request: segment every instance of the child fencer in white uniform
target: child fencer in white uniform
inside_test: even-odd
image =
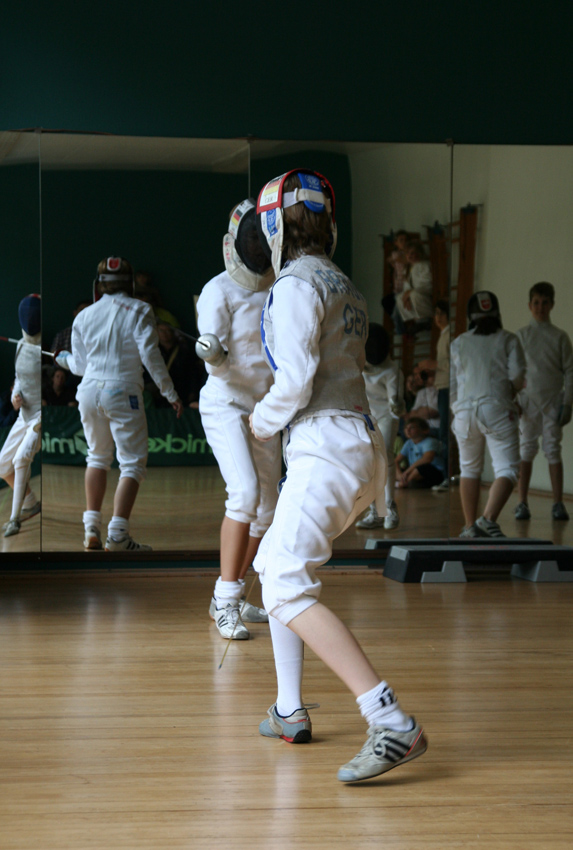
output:
[[[183,409],[159,349],[155,320],[151,306],[133,297],[133,269],[123,257],[109,257],[99,263],[94,288],[95,303],[77,314],[72,327],[72,353],[63,350],[56,355],[56,362],[82,377],[76,395],[88,450],[85,478],[86,510],[83,515],[84,529],[84,547],[89,550],[102,548],[101,530],[102,518],[101,510],[107,482],[107,474],[113,460],[115,448],[120,469],[120,477],[114,496],[113,515],[107,530],[106,551],[149,551],[151,546],[135,542],[130,534],[129,520],[140,485],[145,476],[148,448],[148,432],[143,400],[143,365],[147,370],[163,395],[169,401],[179,417]]]
[[[223,252],[226,270],[209,281],[203,289],[197,303],[198,327],[201,335],[195,351],[205,360],[209,378],[200,393],[199,407],[204,430],[217,461],[226,486],[227,496],[220,537],[220,560],[221,574],[216,583],[209,610],[223,639],[249,639],[249,632],[243,622],[268,622],[266,611],[244,600],[244,577],[253,560],[262,537],[271,523],[278,495],[277,487],[281,472],[280,441],[278,435],[265,444],[257,441],[250,432],[248,418],[256,402],[266,394],[272,383],[272,374],[263,357],[260,342],[261,311],[274,276],[270,263],[261,246],[257,232],[254,201],[247,199],[233,210],[223,244]],[[215,336],[220,346],[205,348],[201,342]]]
[[[340,781],[353,781],[378,775],[423,753],[427,746],[420,726],[401,709],[391,688],[379,678],[348,628],[318,600],[321,584],[314,571],[331,557],[332,543],[374,499],[381,514],[385,514],[384,491],[387,465],[382,437],[370,418],[363,377],[368,322],[365,299],[330,259],[336,243],[334,194],[327,180],[313,171],[290,172],[268,183],[260,192],[257,208],[259,225],[277,277],[264,308],[262,326],[264,347],[275,378],[272,388],[255,407],[250,420],[254,435],[264,441],[283,431],[287,474],[272,524],[263,539],[253,566],[260,573],[265,607],[268,611],[278,683],[278,697],[259,729],[263,736],[299,743],[311,740],[311,723],[301,695],[304,642],[340,677],[354,694],[369,728],[368,738],[360,753],[337,772]]]
[[[504,537],[497,520],[517,481],[519,468],[518,409],[515,398],[525,381],[525,358],[520,342],[515,334],[503,330],[497,297],[492,292],[483,291],[472,294],[467,307],[470,329],[455,339],[451,347],[451,374],[450,401],[454,416],[452,427],[459,447],[461,473],[460,480],[460,496],[466,523],[460,537]],[[495,479],[490,488],[483,516],[477,517],[480,491],[480,479],[483,467],[486,442],[491,456]]]
[[[18,341],[15,358],[15,381],[11,396],[12,405],[20,412],[8,435],[0,453],[0,476],[13,489],[12,508],[9,522],[4,527],[4,537],[9,537],[19,532],[23,521],[37,514],[41,508],[40,502],[29,486],[32,461],[40,446],[41,416],[41,296],[33,294],[26,297],[20,302],[18,312],[23,337]]]
[[[365,382],[366,392],[372,416],[376,420],[384,440],[388,461],[388,469],[385,493],[387,513],[385,517],[379,517],[374,503],[371,504],[365,516],[355,523],[357,528],[373,528],[382,526],[388,530],[396,529],[399,524],[399,516],[394,496],[396,472],[394,462],[395,452],[394,447],[398,431],[400,417],[406,412],[404,400],[404,378],[400,366],[391,358],[389,337],[383,326],[377,323],[370,323],[368,337],[366,343],[366,361],[363,375]]]
[[[569,520],[569,515],[563,503],[563,465],[561,453],[562,428],[571,421],[573,397],[573,349],[568,334],[551,323],[550,314],[555,302],[555,291],[552,283],[540,282],[531,287],[529,295],[529,306],[532,316],[529,324],[516,333],[525,352],[527,367],[527,382],[518,399],[522,412],[520,420],[520,450],[521,458],[518,488],[520,501],[513,513],[517,520],[528,520],[531,516],[527,500],[534,459],[539,449],[539,438],[548,463],[553,496],[552,516],[554,520]]]

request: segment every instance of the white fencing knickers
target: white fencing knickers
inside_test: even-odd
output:
[[[83,379],[76,393],[81,419],[88,448],[87,467],[109,470],[113,460],[115,448],[120,469],[120,477],[130,477],[141,483],[145,476],[148,448],[148,431],[141,390],[138,385],[115,382],[111,380],[101,381],[94,379]]]
[[[539,440],[540,436],[542,449],[549,464],[557,464],[561,462],[562,427],[557,423],[562,396],[559,396],[554,404],[546,405],[543,410],[538,407],[533,400],[522,393],[518,399],[523,411],[519,422],[520,436],[520,449],[521,459],[526,462],[532,462],[539,451]]]
[[[0,453],[0,477],[4,478],[16,469],[29,466],[40,447],[41,413],[38,413],[34,418],[27,421],[20,414],[10,430]]]
[[[286,481],[281,491],[272,525],[265,535],[254,561],[254,567],[261,577],[264,606],[268,613],[285,625],[317,601],[322,585],[314,571],[331,557],[333,540],[343,532],[367,506],[377,499],[384,491],[387,464],[383,452],[375,448],[367,425],[363,418],[339,416],[316,416],[300,420],[292,428],[285,454],[288,468]]]
[[[453,417],[452,429],[458,442],[460,459],[461,477],[479,479],[483,469],[485,448],[486,442],[491,456],[495,478],[504,477],[515,483],[518,477],[520,459],[517,414],[495,403],[487,401],[469,409],[458,410]]]
[[[249,418],[251,410],[207,385],[201,390],[199,407],[203,427],[209,444],[213,451],[226,486],[227,494],[225,515],[233,520],[250,525],[249,535],[255,538],[262,538],[272,522],[278,495],[277,486],[281,473],[281,451],[279,434],[264,442],[257,440],[250,431]]]

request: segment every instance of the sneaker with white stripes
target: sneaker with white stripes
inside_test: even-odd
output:
[[[260,734],[266,737],[281,738],[289,743],[308,743],[312,738],[312,726],[308,712],[306,708],[300,708],[287,717],[281,717],[276,710],[276,703],[267,710],[269,717],[261,722],[259,726],[259,730]]]
[[[479,530],[483,532],[483,536],[494,538],[505,538],[506,536],[502,531],[498,523],[494,521],[486,519],[483,515],[476,520],[475,525]]]
[[[85,528],[84,547],[87,550],[101,550],[102,548],[101,532],[99,528],[95,526],[90,526]]]
[[[244,622],[253,623],[267,623],[269,619],[268,614],[264,608],[258,607],[252,604],[243,597],[241,597],[239,605],[241,617]]]
[[[358,754],[349,762],[341,767],[338,772],[338,780],[345,782],[352,782],[375,777],[424,754],[428,746],[422,729],[412,717],[413,729],[406,732],[400,732],[380,726],[373,726],[369,728],[367,740]]]
[[[368,509],[367,513],[360,520],[355,523],[355,527],[367,529],[385,526],[384,525],[384,518],[378,515],[374,503]]]
[[[250,634],[245,626],[241,616],[239,604],[238,600],[229,601],[228,604],[221,608],[217,608],[215,599],[212,598],[209,609],[209,616],[214,619],[221,637],[228,640],[246,640],[250,638]]]
[[[384,528],[387,530],[393,530],[398,528],[400,522],[399,517],[398,510],[396,502],[393,500],[387,506],[388,513],[384,519]]]
[[[152,551],[152,547],[150,545],[137,543],[131,536],[127,535],[124,539],[118,540],[108,536],[105,545],[105,551]]]

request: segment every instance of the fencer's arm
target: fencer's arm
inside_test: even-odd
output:
[[[277,365],[274,382],[269,391],[255,407],[253,413],[254,436],[268,438],[282,430],[294,417],[298,411],[305,408],[311,397],[314,378],[320,358],[319,347],[324,307],[315,290],[305,281],[292,277],[284,277],[273,288],[273,327],[275,348],[274,359]]]
[[[149,305],[145,304],[146,309],[142,310],[135,325],[134,336],[142,362],[161,393],[172,405],[178,400],[178,396],[158,346],[159,341],[152,309]]]
[[[210,335],[216,337],[221,347],[220,351],[224,351],[228,354],[228,342],[231,330],[232,314],[232,307],[228,302],[224,289],[213,281],[205,286],[197,302],[197,322],[200,335]],[[213,349],[207,351],[196,344],[196,353],[204,360],[208,374],[217,377],[223,377],[229,370],[230,362],[227,356],[216,356],[213,360]]]

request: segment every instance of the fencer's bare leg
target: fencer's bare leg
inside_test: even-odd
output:
[[[560,462],[555,464],[549,464],[549,471],[553,495],[553,499],[554,503],[561,502],[563,498],[563,488],[564,474],[563,463]]]
[[[533,463],[532,461],[522,461],[520,463],[520,468],[518,484],[519,501],[527,504],[528,492],[532,473]]]
[[[468,527],[472,525],[477,518],[480,492],[480,479],[460,477],[460,497],[466,525]]]
[[[512,493],[514,485],[513,481],[503,476],[495,479],[490,488],[486,505],[483,514],[485,518],[495,522]]]
[[[220,542],[220,553],[221,575],[222,581],[236,582],[241,577],[249,544],[249,535],[250,523],[243,523],[225,516],[221,525]]]
[[[113,516],[125,519],[129,519],[139,490],[139,483],[135,478],[127,477],[120,477],[114,496],[114,501]]]
[[[356,697],[376,687],[381,680],[364,653],[352,633],[332,611],[318,602],[310,607],[290,621],[288,625],[336,675],[340,678]]]
[[[246,552],[243,564],[240,571],[239,579],[243,580],[254,559],[259,547],[262,538],[256,538],[249,535],[248,538]]]
[[[6,483],[11,489],[14,489],[14,486],[15,472],[11,472],[6,474],[3,479]]]
[[[107,480],[107,470],[87,466],[85,476],[86,510],[100,512],[106,490]]]

